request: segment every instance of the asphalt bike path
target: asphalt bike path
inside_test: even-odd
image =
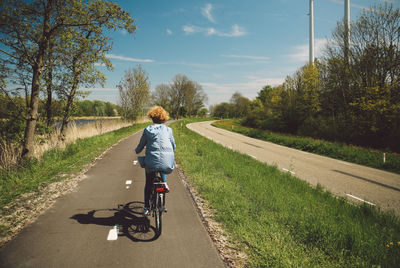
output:
[[[268,142],[255,139],[236,133],[211,126],[212,121],[187,124],[188,128],[226,147],[248,155],[262,162],[272,165],[276,165],[281,171],[288,172],[299,178],[304,180],[315,186],[319,183],[323,187],[336,195],[344,197],[355,202],[367,202],[372,205],[378,205],[385,210],[393,210],[398,215],[400,215],[400,175],[393,173],[334,159],[286,147]]]
[[[138,156],[133,152],[143,132],[139,132],[120,142],[111,149],[85,174],[86,178],[80,182],[76,190],[58,199],[55,204],[34,222],[28,226],[15,238],[0,249],[0,267],[226,267],[214,246],[197,213],[192,200],[176,171],[168,175],[167,179],[171,192],[166,195],[167,213],[163,213],[162,235],[157,238],[154,231],[154,220],[151,216],[147,218],[142,216],[145,178],[144,170],[136,161]],[[117,223],[119,228],[117,240],[110,240],[110,231]]]

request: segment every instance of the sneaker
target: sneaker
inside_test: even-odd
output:
[[[168,185],[165,181],[165,186],[166,192],[169,192],[170,190]]]
[[[143,213],[144,216],[149,216],[150,214],[149,209],[145,207]]]

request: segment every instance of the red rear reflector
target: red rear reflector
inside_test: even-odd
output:
[[[163,188],[156,188],[156,191],[159,192],[163,192],[166,190]]]

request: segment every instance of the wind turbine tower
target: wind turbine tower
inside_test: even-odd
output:
[[[310,0],[310,14],[309,12],[310,20],[310,24],[309,35],[310,33],[309,42],[309,61],[312,65],[314,62],[314,11],[313,7],[314,3],[314,0]]]
[[[344,13],[344,18],[345,36],[345,60],[348,61],[349,61],[349,55],[350,37],[350,0],[345,0]]]

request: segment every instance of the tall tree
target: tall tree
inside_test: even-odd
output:
[[[122,108],[122,116],[127,119],[135,120],[144,114],[144,110],[145,106],[149,103],[150,95],[150,83],[148,75],[146,71],[145,72],[140,65],[136,68],[130,69],[126,71],[123,79],[122,79],[117,87],[119,88],[120,104]]]
[[[240,93],[239,92],[235,92],[232,96],[230,100],[230,104],[231,102],[234,106],[235,107],[234,112],[234,116],[237,117],[242,117],[246,116],[249,110],[251,101]]]
[[[172,82],[170,86],[170,94],[171,114],[175,116],[180,115],[180,110],[184,103],[184,96],[185,98],[184,92],[187,91],[186,88],[192,87],[191,82],[187,76],[182,74],[179,74],[174,77]]]
[[[104,19],[109,20],[110,24],[104,27],[109,29],[124,28],[130,33],[135,30],[132,19],[128,13],[124,11],[116,4],[99,0],[86,2],[69,0],[36,0],[32,1],[12,0],[1,0],[0,19],[1,23],[0,32],[0,41],[5,48],[0,50],[4,54],[14,59],[16,64],[14,65],[26,63],[31,67],[30,71],[32,75],[31,89],[29,95],[30,102],[28,106],[28,110],[22,156],[25,158],[31,157],[33,153],[33,139],[38,118],[38,112],[39,96],[42,82],[42,78],[49,49],[49,40],[63,34],[72,28],[87,27],[97,28]]]
[[[204,104],[207,100],[207,96],[204,91],[200,84],[194,81],[190,80],[187,76],[182,74],[179,74],[174,77],[169,89],[170,99],[170,103],[171,111],[174,116],[179,115],[183,115],[182,112],[185,111],[189,116],[196,115],[198,110],[204,106]]]
[[[167,84],[160,84],[159,86],[158,84],[152,93],[151,96],[153,104],[161,106],[165,109],[169,111],[171,107],[170,108],[171,102],[170,98],[171,94],[170,91],[171,89],[169,85]]]

